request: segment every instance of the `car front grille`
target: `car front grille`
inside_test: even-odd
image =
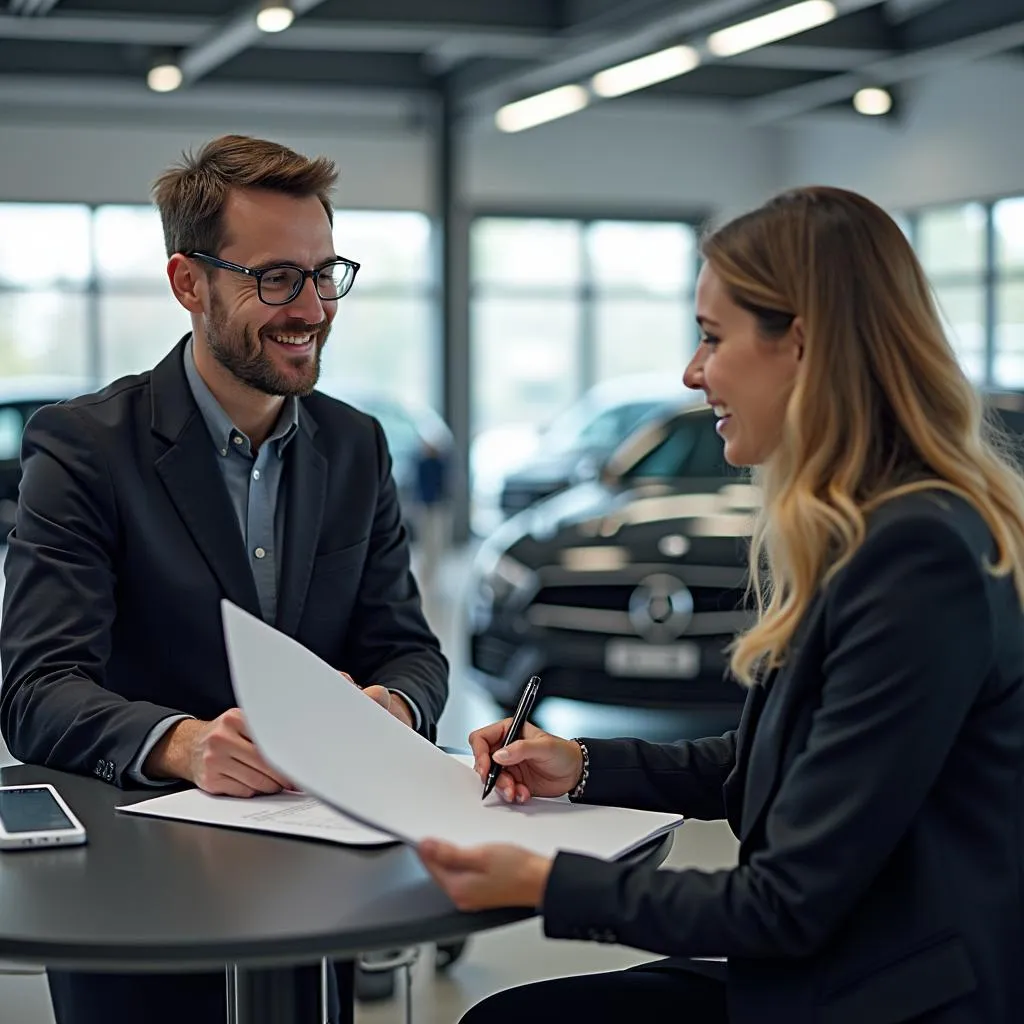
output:
[[[548,586],[538,591],[533,603],[562,607],[575,607],[628,612],[630,599],[636,587],[635,583],[591,586]],[[730,611],[743,606],[744,589],[703,586],[694,586],[689,588],[693,597],[695,613]]]
[[[637,630],[629,616],[630,600],[637,584],[610,583],[585,585],[549,585],[541,588],[524,613],[531,625],[548,629],[636,636]],[[694,614],[682,636],[730,636],[745,629],[751,621],[751,615],[745,604],[745,590],[741,587],[691,585],[690,589],[694,603]]]

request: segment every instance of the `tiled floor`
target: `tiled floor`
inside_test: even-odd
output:
[[[445,974],[435,974],[431,949],[425,949],[413,972],[413,1002],[415,1024],[451,1024],[468,1007],[494,991],[527,981],[573,973],[616,969],[651,959],[648,954],[620,947],[572,942],[554,942],[543,939],[538,921],[533,920],[472,938],[462,958]],[[484,693],[465,679],[460,605],[467,555],[461,552],[449,559],[440,578],[437,595],[426,596],[427,613],[452,663],[452,686],[449,704],[439,726],[439,742],[462,747],[470,730],[495,719],[498,710]],[[716,733],[730,726],[729,718],[721,715],[699,716],[577,704],[553,699],[538,709],[537,721],[544,727],[562,735],[637,735],[659,740]],[[666,867],[723,867],[735,861],[736,843],[725,824],[689,822],[678,833]],[[0,976],[0,1024],[52,1024],[43,977]],[[393,1024],[403,1020],[404,1002],[400,985],[395,999],[359,1005],[357,1016],[358,1024]],[[6,751],[0,745],[0,763],[5,763]]]

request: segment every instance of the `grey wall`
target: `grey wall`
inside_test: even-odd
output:
[[[260,133],[312,155],[323,154],[336,159],[341,170],[341,203],[356,208],[423,209],[429,208],[428,140],[423,131],[351,132],[341,135],[329,131],[296,133],[246,117],[241,119],[224,118],[205,124],[201,131],[133,122],[121,125],[85,114],[67,122],[52,118],[36,124],[0,121],[0,200],[119,202],[147,202],[150,182],[185,149],[197,147],[209,139],[226,132]]]
[[[871,119],[812,119],[792,129],[782,172],[784,184],[831,184],[856,189],[891,209],[1024,192],[1024,60],[1003,58],[955,67],[908,84],[900,122],[887,124]]]
[[[734,210],[758,201],[773,187],[781,165],[783,132],[773,129],[750,129],[731,124],[722,113],[642,107],[624,112],[601,108],[515,136],[503,135],[489,125],[471,125],[462,133],[463,203],[532,208],[562,204],[640,210]],[[204,118],[201,130],[149,123],[136,116],[120,124],[112,116],[79,112],[67,117],[50,110],[36,122],[0,119],[0,200],[146,201],[149,182],[182,151],[226,131],[264,134],[307,153],[333,156],[341,167],[339,205],[360,208],[431,208],[431,141],[422,127],[372,127],[290,131],[278,119],[262,123],[252,116]]]
[[[749,128],[737,122],[722,108],[681,109],[663,106],[615,107],[612,103],[520,134],[505,135],[487,126],[471,134],[466,143],[466,198],[477,205],[506,205],[514,207],[574,205],[596,208],[607,204],[619,210],[687,208],[727,216],[762,201],[774,188],[786,160],[787,132],[778,128]]]
[[[903,207],[1024,191],[1024,103],[1024,61],[1002,58],[952,68],[907,85],[902,118],[897,123],[845,116],[809,116],[785,126],[750,128],[720,108],[681,109],[653,103],[617,108],[613,103],[516,135],[503,135],[488,124],[469,125],[462,133],[463,176],[460,191],[465,205],[524,209],[610,206],[617,211],[694,209],[726,216],[747,208],[780,187],[811,182],[836,184],[861,190],[886,206]],[[0,199],[114,201],[146,201],[149,181],[182,150],[228,130],[265,134],[306,152],[330,154],[341,166],[340,204],[355,208],[432,208],[431,143],[424,127],[364,117],[356,127],[307,118],[298,129],[279,116],[263,120],[251,112],[233,117],[209,112],[196,120],[202,127],[184,127],[180,116],[165,125],[136,113],[120,122],[115,112],[43,110],[19,116],[0,110]]]

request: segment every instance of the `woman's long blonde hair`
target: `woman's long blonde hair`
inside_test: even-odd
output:
[[[908,492],[938,487],[961,495],[977,508],[994,534],[998,556],[990,570],[997,575],[1011,574],[1024,604],[1024,482],[983,413],[982,403],[946,339],[925,274],[902,231],[884,211],[857,193],[815,186],[787,192],[711,234],[702,243],[702,253],[737,303],[756,314],[768,339],[798,315],[803,322],[803,363],[787,408],[781,443],[756,474],[765,496],[750,548],[751,579],[759,612],[756,624],[733,644],[731,662],[734,674],[748,685],[782,662],[796,629],[819,587],[850,558],[865,537],[867,513],[884,501]]]

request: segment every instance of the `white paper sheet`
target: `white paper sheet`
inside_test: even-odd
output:
[[[481,783],[474,771],[413,732],[300,644],[229,602],[222,601],[226,645],[236,697],[247,718],[252,735],[268,760],[306,791],[361,822],[412,844],[431,836],[464,846],[508,841],[545,855],[568,850],[609,858],[619,856],[682,823],[679,815],[572,804],[566,800],[532,800],[524,805],[506,805],[495,792],[481,802]]]
[[[374,846],[397,842],[395,837],[370,828],[333,809],[314,797],[304,794],[283,793],[246,799],[210,795],[195,788],[121,806],[117,810],[129,813],[253,831],[257,831],[322,840],[345,845]]]

